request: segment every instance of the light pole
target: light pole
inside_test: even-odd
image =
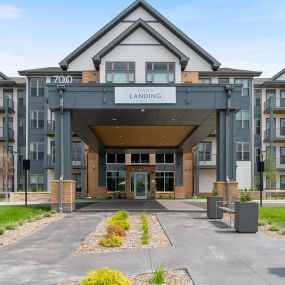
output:
[[[266,151],[261,151],[259,148],[258,152],[259,160],[257,163],[257,170],[260,174],[260,206],[262,206],[262,200],[263,184],[263,177],[264,167],[264,163],[263,156],[265,152],[266,154]]]

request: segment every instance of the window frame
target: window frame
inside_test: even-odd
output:
[[[198,143],[197,148],[197,153],[198,161],[210,161],[212,160],[212,151],[213,147],[211,146],[213,145],[211,141],[205,141]],[[207,150],[206,152],[206,145],[210,145],[210,151],[209,158],[208,160],[207,158],[207,153],[209,153]],[[203,159],[201,160],[200,157],[200,153],[202,153],[202,155]],[[203,146],[202,150],[199,149],[203,144]]]
[[[29,78],[29,96],[32,97],[45,97],[46,93],[46,78],[44,77],[33,77]],[[31,82],[35,80],[36,82],[36,95],[32,95],[32,86]],[[42,81],[44,82],[43,92],[43,96],[42,94],[41,96],[39,91],[40,89],[39,86],[40,86],[39,82]]]
[[[236,161],[250,161],[250,142],[236,142]],[[245,145],[248,146],[248,151],[244,151]],[[248,153],[248,158],[245,158],[245,153]],[[241,145],[241,151],[239,151],[238,146]],[[239,159],[239,157],[238,153],[241,153],[241,159]]]
[[[175,84],[176,80],[176,66],[175,62],[164,62],[160,61],[156,62],[154,61],[150,61],[152,62],[145,62],[145,83],[148,84]],[[157,70],[154,70],[154,64],[167,64],[167,70],[160,70],[163,71],[167,71],[168,81],[169,82],[163,83],[157,83],[153,82],[153,75],[154,73],[158,73]],[[172,64],[174,65],[173,74],[173,81],[171,81],[170,82],[169,77],[172,72],[170,69],[170,64]],[[148,63],[149,64],[152,64],[152,69],[150,72],[147,68]],[[152,81],[148,81],[148,73],[151,72]]]
[[[236,113],[236,120],[238,124],[238,121],[242,121],[241,122],[241,127],[237,126],[237,129],[249,129],[250,127],[250,111],[248,110],[240,110],[240,111]],[[248,115],[248,119],[244,119],[245,115],[243,114],[247,113]],[[241,120],[239,120],[237,119],[237,115],[240,114],[241,118]],[[245,121],[248,121],[248,126],[245,126]]]
[[[44,142],[30,142],[29,154],[30,160],[37,161],[45,160],[44,159]],[[34,159],[31,153],[32,152],[31,149],[32,149],[31,145],[34,144],[36,145],[35,149],[37,150],[33,151],[34,152],[36,153],[36,158]],[[39,147],[41,144],[43,149],[42,154],[42,158],[39,158]]]
[[[212,84],[212,78],[199,78],[198,81],[199,84]],[[203,82],[205,81],[209,80],[208,81],[210,82]]]
[[[32,129],[44,129],[45,114],[44,110],[36,109],[30,109],[29,120],[30,118],[30,126],[28,126]],[[33,112],[36,112],[36,119],[32,119],[31,113]],[[42,113],[43,117],[43,118],[41,121],[39,118],[39,113]],[[32,121],[36,120],[34,121],[36,121],[36,126],[33,126]],[[40,126],[39,122],[42,121],[42,126]]]
[[[106,61],[105,64],[105,82],[111,84],[128,84],[135,83],[136,81],[136,62],[134,61]],[[128,76],[128,82],[118,83],[116,83],[113,81],[114,77],[113,75],[117,70],[117,72],[126,73]],[[127,70],[121,69],[123,70],[118,69],[114,69],[114,64],[116,64],[117,63],[125,63],[128,65],[128,69]],[[108,81],[108,77],[107,74],[111,72],[112,74],[112,81]],[[130,78],[129,76],[132,72],[133,74],[134,80],[129,80]],[[112,64],[112,68],[110,71],[107,67],[108,64]],[[130,69],[130,65],[132,64],[134,65],[134,69]]]
[[[106,164],[120,164],[124,165],[126,162],[126,156],[123,152],[123,154],[121,153],[107,153],[106,156]],[[108,155],[114,155],[115,157],[115,158],[114,162],[108,162]],[[124,162],[118,162],[118,155],[124,155]]]
[[[156,193],[174,193],[175,189],[175,173],[172,171],[156,171],[155,173],[155,177]],[[171,178],[173,181],[173,190],[167,190],[166,192],[166,178]],[[157,187],[157,179],[163,179],[163,190],[158,190]],[[171,172],[172,176],[169,175]],[[160,174],[159,176],[158,173],[160,173]],[[162,174],[163,172],[163,175],[161,175]],[[165,175],[168,174],[167,176]]]
[[[135,153],[131,154],[131,163],[132,165],[135,164],[133,165],[137,164],[142,165],[146,165],[150,164],[150,154],[148,153]],[[139,155],[139,162],[133,162],[132,156],[134,155]],[[142,155],[148,155],[148,162],[141,162],[142,160]]]
[[[158,164],[164,164],[173,165],[175,163],[175,159],[174,154],[168,153],[156,153],[155,156],[155,163]],[[173,162],[166,162],[166,155],[172,155],[172,158]],[[157,156],[159,155],[163,155],[163,162],[157,162]]]
[[[250,79],[248,78],[234,78],[234,84],[241,85],[239,84],[243,85],[242,90],[242,96],[245,97],[250,97]],[[245,81],[249,82],[248,83],[248,87],[244,87],[244,80]],[[235,81],[242,81],[243,83],[238,83]],[[247,92],[244,91],[247,90]],[[247,95],[244,94],[247,93]]]
[[[36,174],[32,173],[34,174],[30,174],[29,184],[29,188],[32,189],[31,184],[35,184],[36,185],[36,189],[35,191],[31,190],[32,192],[46,192],[48,191],[44,189],[45,187],[44,178],[44,174]],[[39,179],[41,175],[43,179],[43,185],[42,183],[43,186],[42,191],[39,190],[42,189],[38,186],[41,185],[39,182]],[[31,179],[32,181],[31,177],[34,176],[36,177],[37,183],[31,183]]]
[[[125,171],[106,171],[106,183],[107,193],[113,193],[117,192],[122,193],[126,193],[126,188],[127,184],[126,186],[127,172]],[[118,180],[120,176],[118,174],[120,173],[124,173],[124,180],[125,182],[124,187],[124,191],[122,191],[118,190]],[[108,178],[113,178],[111,179],[115,178],[115,189],[114,191],[110,191],[108,187]],[[115,177],[108,176],[108,173],[116,173]]]

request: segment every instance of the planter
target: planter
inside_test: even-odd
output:
[[[217,196],[213,196],[211,197],[207,197],[207,217],[210,219],[222,219],[223,217],[223,211],[219,209],[217,209],[217,206],[222,206],[223,198],[224,197]]]
[[[235,202],[235,228],[237,232],[244,233],[256,233],[258,230],[258,203],[252,202]]]

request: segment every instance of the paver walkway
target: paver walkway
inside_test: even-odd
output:
[[[209,222],[205,217],[205,213],[182,213],[166,212],[157,214],[159,219],[171,241],[174,246],[147,250],[139,250],[97,255],[89,255],[73,256],[74,251],[85,237],[99,222],[106,213],[76,213],[68,216],[63,219],[51,224],[31,235],[0,249],[0,284],[56,284],[62,281],[79,279],[90,270],[104,266],[112,266],[128,274],[144,273],[149,272],[158,265],[162,265],[166,268],[179,268],[184,267],[188,269],[196,285],[217,284],[231,285],[236,284],[241,285],[246,284],[259,285],[268,284],[277,285],[285,284],[285,241],[277,240],[260,233],[254,234],[238,234],[220,222]]]

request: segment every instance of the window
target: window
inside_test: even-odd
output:
[[[149,154],[131,154],[131,163],[134,164],[148,164],[149,162]]]
[[[211,84],[211,78],[199,78],[199,83],[202,84]]]
[[[260,119],[256,119],[255,122],[255,134],[258,135],[260,134],[261,124],[261,120]]]
[[[134,83],[135,81],[135,63],[133,62],[106,62],[106,83]]]
[[[44,111],[40,110],[30,110],[30,128],[44,128]]]
[[[280,107],[285,107],[285,90],[280,90]]]
[[[18,106],[25,106],[25,94],[26,90],[24,89],[19,89],[17,90],[18,96],[17,94],[18,100]]]
[[[73,179],[76,183],[76,192],[81,192],[82,188],[81,181],[81,173],[74,173],[72,174],[73,178]]]
[[[270,146],[267,146],[266,149],[266,157],[272,157],[273,160],[276,161],[276,148],[274,145],[273,149],[273,152],[271,156]]]
[[[77,165],[80,164],[81,160],[81,142],[79,141],[75,142],[72,142],[72,159],[73,165]]]
[[[8,117],[8,129],[13,130],[13,117]],[[3,119],[3,129],[5,126],[5,116]]]
[[[159,164],[173,164],[174,162],[174,155],[172,154],[156,154],[156,163]]]
[[[285,190],[285,175],[280,175],[280,190]]]
[[[19,192],[24,191],[25,187],[25,177],[23,176],[19,176],[18,183],[18,190]]]
[[[262,93],[261,89],[254,89],[255,106],[260,107],[261,105],[261,101]]]
[[[235,79],[235,84],[239,84],[243,85],[242,96],[249,96],[249,79]]]
[[[3,92],[3,96],[4,98],[8,98],[12,100],[13,100],[13,89],[4,89]]]
[[[280,118],[280,136],[285,136],[285,118]]]
[[[271,134],[270,133],[271,120],[270,118],[266,118],[266,124],[265,137],[266,139],[270,138]],[[276,120],[277,119],[273,118],[273,124],[272,129],[273,127],[272,133],[273,137],[276,137]]]
[[[44,143],[42,142],[31,142],[30,145],[30,159],[33,160],[43,160],[44,156]]]
[[[30,80],[30,96],[37,97],[43,97],[45,93],[45,80],[44,78],[40,79],[33,78],[31,79]]]
[[[36,192],[40,192],[44,191],[44,175],[40,174],[31,174],[30,177],[30,187],[31,191]]]
[[[25,119],[21,118],[19,118],[18,121],[18,131],[19,135],[24,134],[25,134]]]
[[[114,164],[124,164],[125,162],[125,154],[107,154],[107,163]]]
[[[172,172],[156,172],[156,191],[159,192],[173,192],[174,190],[174,173]]]
[[[50,153],[48,159],[48,164],[50,165],[54,165],[55,163],[55,141],[50,141]]]
[[[245,161],[249,160],[249,142],[237,142],[236,145],[236,150],[237,158],[236,156],[237,161]]]
[[[229,82],[229,78],[219,78],[218,81],[219,84],[228,84]]]
[[[280,147],[280,164],[285,164],[285,147]]]
[[[146,82],[149,83],[165,84],[170,83],[174,83],[175,81],[175,63],[173,62],[166,63],[168,62],[162,63],[161,63],[150,62],[146,63]]]
[[[248,111],[243,110],[238,112],[237,111],[236,116],[237,128],[249,128],[249,122],[250,112]]]
[[[197,145],[198,155],[199,162],[200,161],[209,161],[211,160],[211,156],[212,144],[211,142],[202,142]]]
[[[22,161],[25,156],[25,154],[26,148],[22,146],[21,146],[19,147],[18,148],[18,155],[19,161]]]
[[[125,192],[125,185],[126,183],[125,172],[107,172],[107,190],[110,192],[118,191],[123,192]]]

